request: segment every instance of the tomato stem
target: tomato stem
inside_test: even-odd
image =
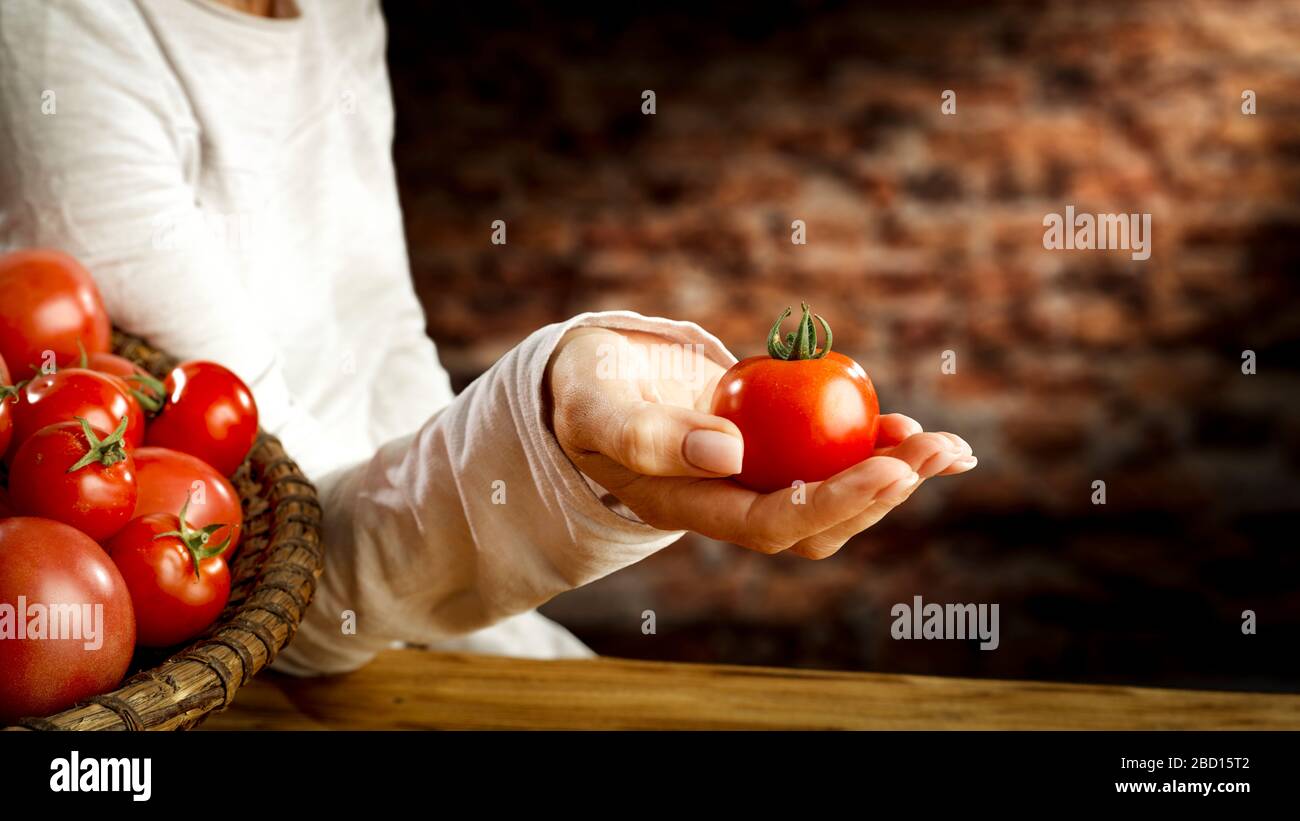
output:
[[[99,439],[86,419],[79,416],[74,418],[80,423],[83,434],[89,446],[87,452],[74,464],[66,472],[73,473],[96,461],[107,467],[125,459],[126,455],[123,440],[129,417],[123,416],[115,431],[103,440]]]
[[[209,539],[218,530],[228,525],[221,523],[212,524],[200,529],[194,529],[185,520],[191,498],[189,493],[178,515],[179,529],[158,534],[153,538],[176,537],[188,549],[192,557],[195,579],[201,579],[199,564],[201,560],[219,555],[225,551],[232,541],[233,532],[227,534],[227,538],[215,547],[208,546]]]
[[[199,582],[199,562],[220,555],[230,546],[230,540],[234,538],[234,533],[227,533],[224,542],[215,547],[208,547],[208,541],[214,533],[227,525],[209,525],[196,530],[185,520],[185,515],[190,507],[190,494],[185,494],[185,504],[181,504],[181,514],[176,518],[181,524],[181,529],[168,531],[156,535],[155,539],[174,537],[180,540],[190,552],[190,556],[194,563],[194,579]]]
[[[833,338],[830,326],[820,314],[811,314],[807,302],[801,302],[802,314],[795,332],[789,332],[782,340],[781,325],[793,310],[788,306],[774,324],[768,335],[768,353],[772,358],[784,360],[807,360],[824,358],[831,349]],[[821,324],[825,334],[825,343],[819,349],[816,328],[813,322],[814,317]]]
[[[137,373],[125,378],[128,382],[137,382],[145,389],[131,388],[131,393],[145,410],[151,413],[156,413],[162,409],[166,392],[166,387],[164,383],[151,375]]]

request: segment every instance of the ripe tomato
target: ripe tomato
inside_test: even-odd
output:
[[[63,368],[56,373],[36,376],[18,392],[18,401],[12,408],[14,430],[6,460],[12,463],[12,456],[25,439],[46,426],[83,417],[93,426],[102,430],[115,430],[123,416],[129,420],[123,440],[128,450],[141,445],[145,432],[143,415],[119,380],[104,374],[77,368]]]
[[[804,304],[798,331],[781,338],[780,324],[791,313],[788,307],[774,325],[768,339],[769,355],[746,358],[732,366],[719,382],[712,399],[712,413],[735,422],[744,439],[743,471],[734,478],[749,488],[765,493],[791,487],[796,480],[811,482],[824,480],[872,456],[878,431],[879,404],[872,382],[862,367],[848,357],[830,351],[832,337],[828,324],[818,315],[826,334],[826,344],[819,350],[808,306]]]
[[[208,546],[213,527],[196,531],[184,522],[186,511],[182,508],[181,515],[153,514],[134,519],[107,545],[107,550],[123,576],[135,608],[138,640],[143,647],[168,647],[192,638],[213,623],[224,608],[230,592],[230,574],[222,552],[226,546],[220,542]]]
[[[67,525],[39,518],[17,517],[0,521],[0,671],[0,725],[11,723],[20,716],[44,716],[117,686],[129,667],[135,641],[135,623],[131,600],[122,576],[106,553],[86,535]]]
[[[112,435],[95,429],[84,420],[54,424],[42,429],[25,440],[16,453],[10,473],[10,492],[14,509],[24,515],[48,518],[74,527],[101,543],[113,536],[131,519],[137,503],[137,488],[132,457],[121,444],[127,421],[124,417]]]
[[[258,413],[251,390],[234,374],[218,364],[202,361],[185,362],[172,370],[165,380],[165,403],[159,414],[150,424],[146,436],[146,444],[182,451],[202,459],[224,476],[232,475],[248,455],[256,437],[258,428]]]
[[[165,448],[143,447],[132,452],[138,489],[138,497],[134,518],[157,513],[175,513],[189,500],[187,521],[199,529],[217,523],[229,525],[213,533],[212,539],[219,543],[230,537],[231,543],[225,555],[228,562],[235,554],[242,531],[243,513],[239,496],[229,481],[206,463],[194,456]]]
[[[45,350],[53,351],[56,366],[75,361],[79,355],[78,340],[88,352],[102,352],[110,349],[111,326],[100,296],[89,273],[71,256],[55,250],[27,249],[0,256],[0,354],[19,377],[24,378],[31,373],[29,366],[42,366]]]
[[[80,367],[118,378],[133,402],[140,408],[142,415],[146,412],[156,412],[161,408],[163,387],[161,382],[155,378],[146,370],[130,360],[111,353],[93,353],[86,356]]]
[[[10,375],[3,357],[0,357],[0,456],[4,455],[7,451],[13,430],[12,407],[17,401],[18,389],[10,384]]]
[[[0,519],[8,518],[14,515],[13,509],[6,492],[3,487],[0,487]]]
[[[78,366],[97,372],[111,374],[125,380],[131,377],[142,376],[149,376],[148,372],[132,361],[112,353],[100,352],[87,355],[85,363]]]

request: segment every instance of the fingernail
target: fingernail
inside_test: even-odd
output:
[[[742,468],[743,452],[743,444],[741,439],[718,431],[708,430],[696,430],[688,434],[684,442],[683,454],[686,460],[692,465],[700,469],[721,474],[732,475],[740,472]]]
[[[908,475],[895,481],[877,494],[877,500],[889,500],[898,499],[902,497],[920,481],[920,477],[918,473],[914,471]]]
[[[954,461],[953,466],[959,469],[967,470],[974,467],[978,463],[978,459],[972,455],[961,458]]]

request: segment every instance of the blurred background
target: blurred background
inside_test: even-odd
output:
[[[781,309],[805,299],[833,325],[837,349],[857,358],[873,377],[884,407],[966,437],[982,460],[971,475],[927,483],[904,507],[826,562],[771,558],[692,536],[638,565],[557,599],[544,608],[601,653],[627,657],[971,676],[1300,691],[1300,412],[1300,5],[1290,2],[910,3],[874,8],[827,2],[719,5],[656,3],[653,11],[567,11],[538,3],[386,4],[397,115],[396,157],[415,281],[444,362],[461,388],[536,328],[583,311],[622,308],[701,323],[741,356],[762,352],[764,334]],[[1123,251],[1044,251],[1042,218],[1069,204],[1084,212],[1152,213],[1153,255],[1142,263]],[[988,653],[965,641],[892,641],[890,607],[918,595],[933,603],[999,603],[1001,648]],[[493,219],[509,223],[507,247],[488,243]],[[790,244],[791,220],[807,222],[807,246]],[[1257,613],[1258,635],[1242,635],[1242,610]],[[940,114],[943,90],[956,91],[956,116]],[[657,92],[657,114],[640,113],[644,89]],[[1243,350],[1258,355],[1258,374],[1242,375]],[[641,634],[641,613],[656,611],[657,634]],[[1092,505],[1092,481],[1106,481],[1107,504]],[[1241,113],[1244,89],[1257,93],[1257,115]],[[940,373],[942,351],[956,352],[957,373]]]

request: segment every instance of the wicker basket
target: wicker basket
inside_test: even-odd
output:
[[[239,688],[270,662],[292,638],[313,595],[324,562],[320,534],[321,510],[314,488],[272,435],[261,432],[246,462],[231,479],[241,498],[245,519],[244,532],[231,568],[232,588],[229,603],[212,628],[186,647],[169,652],[139,649],[132,663],[133,674],[115,691],[97,696],[52,716],[21,719],[17,726],[35,730],[171,730],[191,728],[230,704]],[[162,378],[177,362],[133,336],[114,332],[114,351]]]

